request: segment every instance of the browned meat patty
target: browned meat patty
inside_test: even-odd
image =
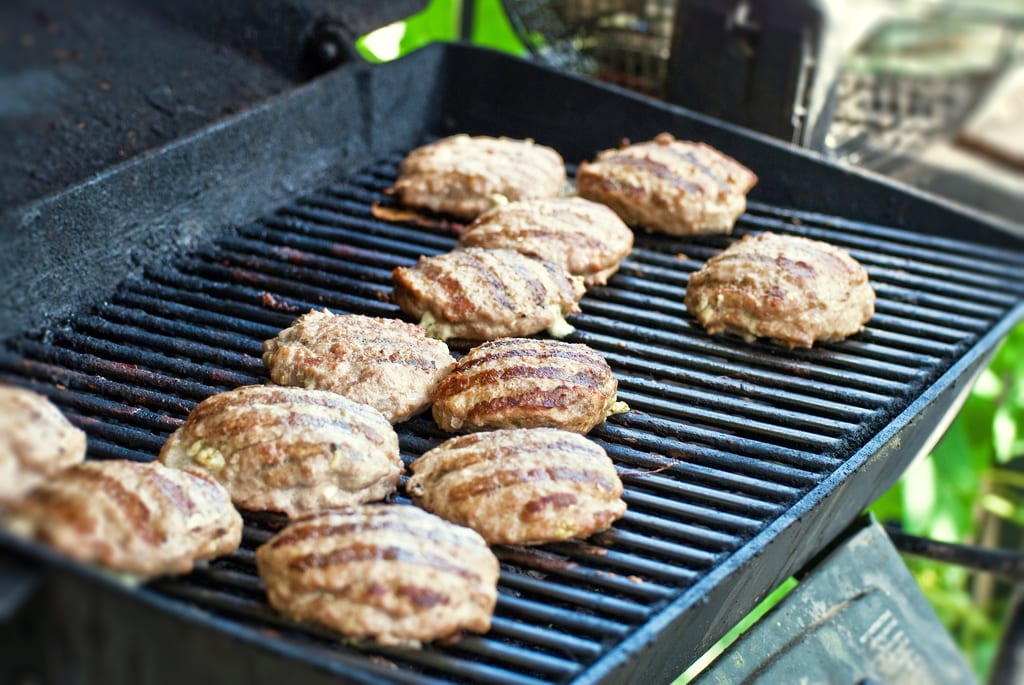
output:
[[[395,190],[402,204],[451,215],[470,221],[499,202],[558,196],[566,182],[564,160],[554,149],[530,141],[458,134],[413,150],[401,164]]]
[[[874,313],[875,294],[868,281],[868,273],[845,251],[828,243],[795,236],[763,233],[753,237],[747,236],[711,259],[689,279],[685,299],[687,310],[712,334],[730,332],[751,341],[757,337],[769,338],[787,347],[809,347],[816,341],[840,340],[861,330]]]
[[[399,456],[398,438],[390,423],[377,410],[328,391],[272,386],[246,386],[209,397],[194,408],[183,425],[169,437],[158,459],[169,466],[207,475],[227,487],[235,504],[242,509],[280,511],[293,516],[332,507],[383,499],[394,491],[404,466]]]
[[[576,433],[549,428],[499,430],[454,437],[422,455],[411,466],[414,475],[406,482],[406,489],[416,504],[450,521],[477,530],[489,544],[537,544],[586,537],[607,529],[626,512],[626,504],[621,498],[623,487],[612,461],[599,445]]]
[[[54,475],[11,505],[2,517],[3,525],[14,533],[35,539],[76,560],[144,578],[190,572],[196,560],[213,558],[233,552],[241,541],[242,520],[223,487],[205,477],[151,463],[112,460],[80,462]]]
[[[394,300],[405,313],[418,319],[428,335],[443,340],[483,341],[510,336],[525,336],[547,329],[553,336],[560,337],[574,330],[564,321],[564,316],[579,312],[578,303],[585,290],[582,279],[570,276],[563,268],[553,263],[530,258],[513,250],[488,250],[477,248],[466,248],[432,257],[422,257],[413,267],[399,267],[393,270]]]
[[[0,385],[0,502],[19,496],[58,471],[83,460],[86,450],[86,435],[68,421],[58,408],[42,395],[16,386]]]
[[[336,315],[326,310],[310,311],[274,338],[265,342],[263,358],[271,379],[277,384],[338,392],[352,400],[374,407],[393,423],[403,421],[420,412],[429,405],[431,393],[439,380],[451,370],[455,362],[444,342],[427,337],[421,327],[398,320],[355,315]]]
[[[513,249],[528,256],[559,264],[574,276],[582,276],[586,286],[605,284],[632,249],[634,237],[632,232],[613,211],[604,205],[579,198],[554,198],[515,202],[493,208],[476,219],[461,236],[461,245],[474,247]]]
[[[480,633],[488,632],[497,596],[498,561],[479,534],[410,505],[365,505],[328,511],[293,522],[256,551],[256,563],[272,606],[295,620],[315,622],[350,637],[375,639],[380,644],[423,642],[454,636],[461,628]]]
[[[454,371],[439,384],[434,394],[432,412],[437,425],[447,431],[477,431],[504,428],[552,427],[585,434],[611,414],[626,410],[616,401],[617,381],[605,359],[597,352],[585,345],[533,339],[509,338],[483,344],[469,351],[458,363]]]
[[[677,140],[663,132],[650,141],[601,152],[594,162],[580,164],[575,181],[580,196],[608,205],[628,224],[673,235],[687,235],[701,233],[729,233],[746,206],[746,194],[757,182],[756,175],[735,160],[704,143]]]

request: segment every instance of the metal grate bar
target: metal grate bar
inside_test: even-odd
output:
[[[772,440],[806,449],[828,451],[837,447],[838,440],[803,429],[808,427],[818,429],[823,433],[837,435],[843,433],[840,427],[804,416],[788,430],[770,421],[759,420],[758,416],[766,419],[772,408],[765,407],[760,413],[754,406],[742,405],[742,413],[729,412],[726,406],[706,409],[702,406],[687,404],[694,400],[701,401],[694,394],[672,388],[662,391],[662,397],[655,397],[648,393],[658,392],[657,383],[641,378],[625,376],[620,380],[619,399],[628,403],[631,409],[641,410],[701,424],[714,424],[722,430],[754,435],[758,438]],[[787,412],[779,409],[777,415],[784,419]],[[711,404],[728,405],[725,401],[718,402],[711,400]],[[636,392],[645,389],[647,393]]]
[[[633,630],[630,625],[587,613],[567,611],[560,607],[553,606],[549,601],[542,599],[538,600],[521,597],[506,590],[504,581],[499,588],[497,611],[500,615],[515,615],[526,621],[531,621],[539,625],[558,626],[571,633],[578,636],[592,635],[596,638],[609,639],[619,639]]]
[[[156,318],[171,321],[192,321],[208,330],[218,331],[224,334],[232,333],[245,340],[252,341],[266,339],[274,336],[282,329],[283,319],[279,325],[270,325],[254,321],[250,318],[242,318],[221,313],[223,302],[195,293],[188,293],[165,288],[159,288],[155,284],[148,288],[149,295],[125,289],[115,297],[115,303],[127,309],[136,309],[151,314]],[[261,308],[251,308],[261,314],[266,313]]]
[[[135,364],[118,361],[108,360],[98,356],[44,344],[26,339],[17,343],[14,348],[29,359],[47,359],[55,368],[64,367],[111,380],[137,384],[141,387],[156,390],[180,397],[202,399],[227,387],[234,387],[238,384],[228,383],[221,387],[196,382],[187,377],[175,377],[147,369]],[[35,368],[42,369],[44,365],[40,365]]]
[[[775,502],[767,502],[759,500],[749,493],[737,493],[719,488],[707,487],[657,474],[622,473],[621,477],[623,481],[633,487],[656,493],[675,500],[706,504],[718,510],[737,513],[753,518],[757,517],[761,518],[772,517],[784,509],[786,505]]]
[[[163,333],[156,333],[143,327],[145,323],[153,324],[153,319],[140,315],[135,322],[129,324],[115,323],[101,317],[85,317],[76,322],[76,332],[101,340],[116,340],[134,345],[133,349],[149,348],[164,355],[178,359],[187,359],[199,364],[212,364],[221,369],[235,369],[240,372],[239,379],[259,377],[265,374],[258,347],[251,341],[246,341],[242,344],[248,349],[244,352],[230,349],[232,341],[237,344],[237,340],[227,341],[220,335],[204,336],[205,330],[193,326],[187,337],[204,338],[221,344],[210,344],[188,340],[184,334],[178,334],[176,322],[170,322]],[[109,311],[110,307],[105,307],[100,309]]]
[[[596,428],[589,435],[595,438],[625,442],[633,448],[645,448],[656,454],[680,461],[742,474],[797,488],[807,487],[819,479],[814,472],[769,460],[752,458],[738,455],[726,449],[715,449],[699,443],[679,440],[674,436],[656,436],[632,431],[628,426],[615,423],[607,423]]]
[[[169,335],[182,341],[189,340],[194,341],[193,350],[197,350],[197,356],[213,361],[221,359],[225,365],[236,365],[240,368],[252,369],[252,359],[258,359],[262,353],[262,343],[250,335],[240,335],[224,327],[228,317],[219,316],[216,322],[201,321],[198,310],[178,307],[176,315],[193,317],[186,323],[171,315],[172,307],[164,307],[165,316],[155,315],[140,308],[117,304],[101,304],[97,309],[98,315],[108,322],[141,329],[150,335]],[[98,324],[95,333],[99,333],[103,324]],[[271,335],[277,335],[275,330]]]
[[[641,582],[636,579],[582,565],[563,555],[555,554],[549,549],[532,548],[511,546],[500,546],[495,548],[495,552],[502,561],[528,567],[538,572],[557,575],[570,581],[586,583],[603,588],[635,601],[647,603],[670,598],[675,592],[671,587],[651,581]]]
[[[905,259],[907,268],[924,269],[946,267],[954,281],[961,274],[979,274],[1000,279],[989,284],[996,292],[1019,293],[1024,292],[1024,286],[1017,277],[1024,258],[1020,252],[934,235],[924,232],[919,233],[846,219],[839,217],[767,205],[756,202],[748,202],[748,211],[742,221],[794,233],[828,236],[831,241],[841,245],[862,247],[873,253],[895,253],[893,257]]]
[[[875,396],[876,403],[884,403],[894,395],[898,395],[905,384],[897,381],[863,374],[853,374],[841,369],[833,369],[817,364],[803,364],[799,355],[780,356],[770,345],[749,345],[747,349],[740,349],[732,340],[699,339],[700,333],[688,322],[676,325],[676,329],[670,332],[624,324],[619,317],[626,313],[627,308],[615,308],[607,318],[599,318],[587,313],[595,308],[591,303],[585,303],[584,313],[571,319],[580,331],[568,338],[574,341],[585,342],[587,333],[596,331],[605,334],[618,335],[631,341],[628,346],[631,350],[638,344],[650,344],[674,350],[680,355],[679,365],[689,367],[691,363],[699,370],[721,369],[735,376],[737,366],[750,365],[740,372],[766,384],[777,385],[790,389],[807,389],[808,380],[816,385],[817,393],[838,403],[849,395],[854,402],[858,397],[857,388]],[[815,357],[828,360],[826,356],[818,352]],[[682,351],[694,353],[684,357]],[[679,335],[684,329],[689,335]]]
[[[737,469],[728,470],[690,462],[680,458],[670,458],[657,453],[645,452],[622,445],[613,444],[592,435],[602,445],[619,466],[621,477],[640,478],[654,474],[668,474],[683,482],[707,485],[716,489],[748,494],[761,500],[769,502],[788,502],[801,493],[801,488],[788,486],[779,482],[777,467],[773,467],[774,478],[759,478]]]
[[[509,589],[552,604],[561,603],[567,607],[576,607],[580,612],[584,610],[628,624],[636,624],[646,619],[650,612],[648,607],[610,596],[606,594],[561,584],[549,576],[543,580],[512,572],[502,575],[502,586]]]

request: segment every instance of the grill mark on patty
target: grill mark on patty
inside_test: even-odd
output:
[[[326,522],[320,525],[299,527],[279,535],[270,543],[270,547],[277,548],[301,542],[328,537],[343,536],[354,533],[368,531],[389,532],[406,536],[416,539],[426,539],[436,543],[444,543],[460,546],[466,546],[472,542],[467,536],[458,534],[460,532],[442,528],[411,525],[411,521],[404,521],[394,517],[377,516],[370,519],[340,523]]]
[[[708,159],[703,159],[699,152],[704,150],[698,146],[669,145],[659,146],[675,157],[687,163],[691,164],[722,191],[727,194],[731,193],[735,190],[729,183],[729,175],[727,170],[716,169]],[[723,177],[722,171],[726,171]]]
[[[495,470],[455,484],[447,489],[447,500],[450,505],[475,497],[484,496],[509,487],[544,481],[556,483],[580,483],[593,484],[610,491],[614,486],[594,471],[566,466],[535,466],[529,467],[515,467]]]
[[[298,340],[285,339],[270,352],[272,359],[278,355],[297,356],[316,359],[327,356],[330,361],[357,361],[371,359],[376,363],[385,363],[401,366],[409,366],[421,369],[436,369],[437,361],[417,353],[424,343],[420,341],[415,342],[395,336],[387,338],[369,335],[359,336],[340,326],[331,326],[332,330],[314,339]],[[282,368],[278,375],[295,373],[293,368]],[[347,346],[337,350],[338,343],[343,340]]]
[[[530,501],[525,504],[521,512],[521,518],[526,519],[534,518],[541,514],[548,508],[554,508],[558,509],[571,507],[578,503],[578,499],[575,494],[566,492],[545,495]]]
[[[201,432],[197,423],[187,427],[188,440],[200,439],[227,454],[233,454],[271,442],[283,442],[289,444],[307,443],[311,444],[331,442],[332,436],[363,437],[377,447],[385,442],[385,436],[376,430],[373,423],[356,416],[316,413],[299,410],[294,412],[290,407],[280,406],[277,411],[251,411],[239,416],[226,416],[212,417],[203,422]],[[255,426],[261,426],[265,428],[255,433],[257,439],[243,444],[234,444],[233,440],[240,434],[252,433]],[[292,437],[287,438],[270,434],[264,429],[269,426],[281,426],[287,428]],[[317,433],[300,435],[293,429],[306,429]]]
[[[493,263],[482,254],[464,253],[461,265],[472,270],[471,273],[476,274],[478,282],[486,286],[490,296],[490,300],[496,307],[508,311],[513,311],[517,309],[516,304],[509,298],[502,272],[509,267],[515,270],[517,265],[499,261]],[[481,302],[485,309],[490,303]]]
[[[156,472],[151,473],[151,482],[170,503],[174,508],[188,516],[190,516],[200,509],[197,502],[189,496],[185,488],[178,483],[169,478],[163,476]],[[197,488],[202,487],[197,484]]]
[[[697,194],[704,194],[705,188],[699,183],[681,176],[663,163],[644,157],[638,157],[625,152],[620,152],[600,160],[600,163],[605,163],[626,166],[646,170],[658,178],[667,182],[675,187],[685,191]]]
[[[494,431],[469,434],[445,444],[443,449],[431,455],[424,455],[426,459],[420,462],[422,467],[432,462],[442,460],[451,460],[456,462],[449,468],[433,471],[431,477],[440,479],[450,473],[470,468],[486,461],[497,461],[512,458],[526,450],[555,453],[560,457],[567,455],[580,456],[586,458],[596,458],[598,454],[596,446],[561,437],[555,440],[539,438],[532,436],[520,436],[513,440],[504,441],[500,438],[496,439],[491,435]]]
[[[409,295],[415,300],[421,299],[416,291],[422,291],[427,295],[431,293],[431,286],[438,286],[443,294],[444,309],[449,313],[450,318],[459,318],[474,310],[474,303],[466,294],[463,282],[435,260],[422,258],[415,266],[409,269],[399,268],[395,269],[398,285],[405,287],[410,291]],[[437,298],[427,296],[423,299],[438,305]]]
[[[388,561],[407,566],[427,567],[475,582],[481,582],[480,576],[466,567],[458,565],[439,555],[427,554],[418,554],[410,550],[396,546],[381,546],[370,543],[353,542],[345,548],[335,549],[324,554],[308,554],[290,560],[288,565],[292,570],[301,572],[313,569],[325,569],[335,566],[343,566],[355,563]]]
[[[574,363],[597,370],[611,371],[606,361],[590,348],[569,343],[562,344],[552,343],[525,343],[520,339],[507,339],[485,344],[475,349],[472,358],[460,360],[456,370],[463,373],[474,368],[503,360],[517,358],[550,358],[567,362],[564,366]]]
[[[566,369],[554,367],[511,366],[500,368],[483,370],[471,376],[455,373],[446,378],[438,388],[438,396],[449,397],[466,391],[471,388],[499,384],[518,379],[552,379],[561,381],[561,387],[567,390],[600,390],[603,384],[601,376],[594,369],[581,369],[576,373],[568,373]]]
[[[449,596],[445,594],[437,592],[421,586],[403,584],[398,586],[395,590],[397,594],[408,597],[416,606],[427,609],[431,608],[440,604],[447,604],[449,601]]]
[[[499,431],[489,431],[482,433],[471,433],[454,438],[444,443],[442,452],[434,453],[448,456],[463,455],[477,458],[465,465],[470,466],[479,462],[478,458],[503,459],[526,451],[555,452],[576,455],[596,455],[599,448],[595,444],[572,439],[568,436],[558,435],[554,440],[547,436],[548,431],[529,431],[535,434],[518,436],[513,439],[498,435]],[[470,448],[482,443],[482,449],[489,449],[490,452],[477,452]]]
[[[555,278],[555,274],[560,272],[551,273],[552,269],[548,266],[548,262],[535,260],[535,264],[515,260],[506,264],[519,278],[530,294],[530,298],[535,305],[542,305],[546,302],[550,285],[559,285]],[[549,273],[551,283],[545,283],[533,272],[537,265],[542,265]]]
[[[248,386],[243,388],[214,395],[201,402],[190,414],[188,422],[193,424],[207,420],[209,415],[220,415],[227,407],[257,411],[263,408],[284,406],[299,407],[318,407],[330,410],[341,410],[367,416],[373,416],[361,405],[354,403],[335,393],[323,392],[311,393],[304,389],[284,386]]]
[[[87,488],[96,491],[103,492],[115,505],[122,512],[124,524],[135,530],[140,537],[149,544],[156,545],[160,542],[155,531],[150,525],[151,511],[142,498],[141,492],[133,492],[118,480],[104,473],[89,469],[82,469],[65,472],[67,478],[73,482],[77,480]]]
[[[486,400],[475,405],[467,412],[467,423],[482,423],[486,417],[496,415],[504,415],[511,410],[538,410],[565,409],[571,407],[578,402],[578,392],[573,388],[563,386],[553,389],[544,391],[532,389],[522,393],[506,395]],[[536,425],[536,415],[529,415],[530,425]],[[516,424],[513,417],[505,417],[506,423]]]

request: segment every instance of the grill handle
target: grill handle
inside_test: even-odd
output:
[[[20,610],[33,596],[41,583],[41,575],[36,567],[31,563],[22,558],[15,557],[11,555],[0,556],[0,624],[8,623],[18,614]]]

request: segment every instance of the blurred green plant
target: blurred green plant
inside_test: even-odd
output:
[[[899,482],[870,508],[879,520],[899,524],[906,532],[934,539],[992,547],[1013,544],[1019,547],[1019,530],[1024,518],[1024,323],[1010,333],[976,381],[961,410],[931,454],[910,468]],[[987,575],[968,572],[962,567],[906,556],[907,563],[924,593],[951,633],[980,681],[986,681],[1002,633],[1007,600],[1005,589]]]
[[[364,58],[371,61],[384,61],[395,58],[434,42],[450,42],[460,40],[462,2],[473,2],[473,23],[470,41],[475,44],[517,55],[525,55],[526,49],[515,33],[504,11],[500,0],[431,0],[425,9],[405,20],[373,32],[359,39],[356,44],[357,49]]]

